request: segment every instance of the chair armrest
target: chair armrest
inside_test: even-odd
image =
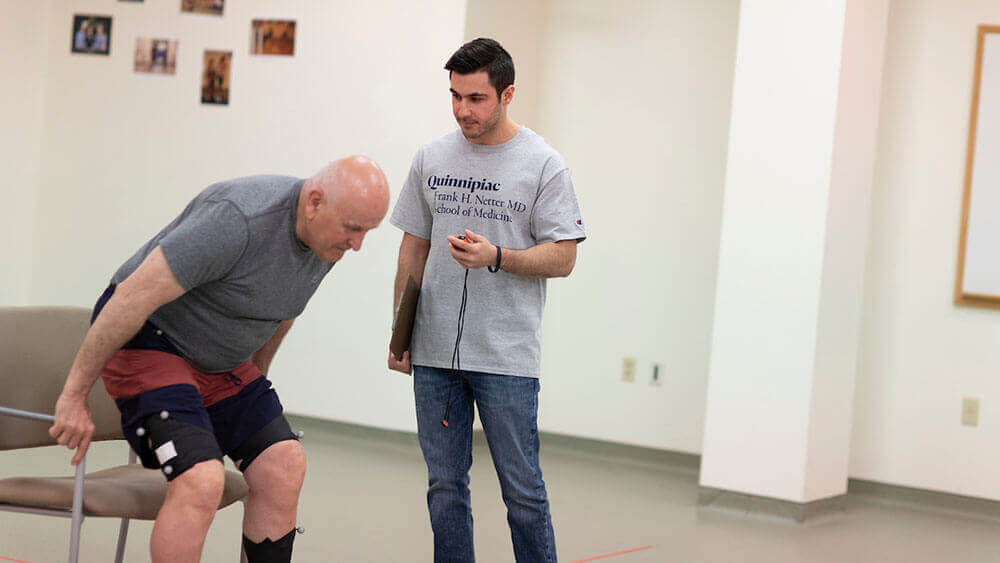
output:
[[[31,419],[46,422],[54,422],[55,419],[53,415],[44,414],[21,410],[3,407],[0,407],[0,415],[6,415],[20,418]]]

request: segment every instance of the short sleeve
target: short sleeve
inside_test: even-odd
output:
[[[204,203],[189,214],[170,232],[163,237],[159,243],[171,271],[185,291],[189,291],[200,285],[223,278],[236,264],[243,255],[248,243],[249,235],[246,218],[233,204],[227,201]]]
[[[545,183],[539,192],[532,210],[531,221],[531,233],[537,244],[567,240],[576,240],[581,243],[586,237],[579,206],[568,167],[564,168]]]
[[[398,228],[415,236],[425,239],[431,239],[433,224],[433,217],[424,197],[422,183],[422,149],[414,158],[410,170],[389,222]]]

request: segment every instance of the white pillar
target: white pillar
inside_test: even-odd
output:
[[[741,3],[707,405],[700,483],[703,487],[803,504],[846,493],[852,401],[859,333],[865,255],[888,0],[745,0]]]

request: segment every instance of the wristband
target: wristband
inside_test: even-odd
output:
[[[487,266],[488,271],[492,273],[496,273],[500,270],[501,260],[502,255],[501,254],[501,247],[497,246],[497,255],[496,262],[495,266]]]

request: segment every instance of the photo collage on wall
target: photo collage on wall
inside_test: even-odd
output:
[[[229,95],[230,74],[232,55],[232,51],[212,51],[206,50],[204,54],[204,63],[202,77],[202,88],[201,103],[206,104],[228,105]]]
[[[224,0],[182,0],[181,8],[183,12],[188,12],[218,15],[223,15],[224,4]]]
[[[294,55],[295,29],[295,21],[279,20],[253,20],[250,54],[277,55]]]
[[[202,58],[202,71],[200,77],[200,102],[207,105],[229,105],[233,51],[216,48],[205,48]],[[253,55],[295,56],[296,20],[254,19],[250,23],[250,43],[248,52]],[[74,14],[72,24],[71,53],[110,56],[111,45],[112,15]],[[178,63],[179,41],[175,39],[142,37],[137,37],[135,43],[133,72],[168,75],[175,75]],[[223,17],[225,0],[179,0],[181,13],[205,14]],[[141,4],[145,0],[117,0],[121,2]]]
[[[137,38],[136,43],[134,70],[138,72],[169,74],[174,74],[176,69],[176,60],[178,45],[178,41],[165,39]]]
[[[88,15],[74,15],[72,33],[71,53],[82,53],[108,55],[110,51],[112,18],[108,16]]]

